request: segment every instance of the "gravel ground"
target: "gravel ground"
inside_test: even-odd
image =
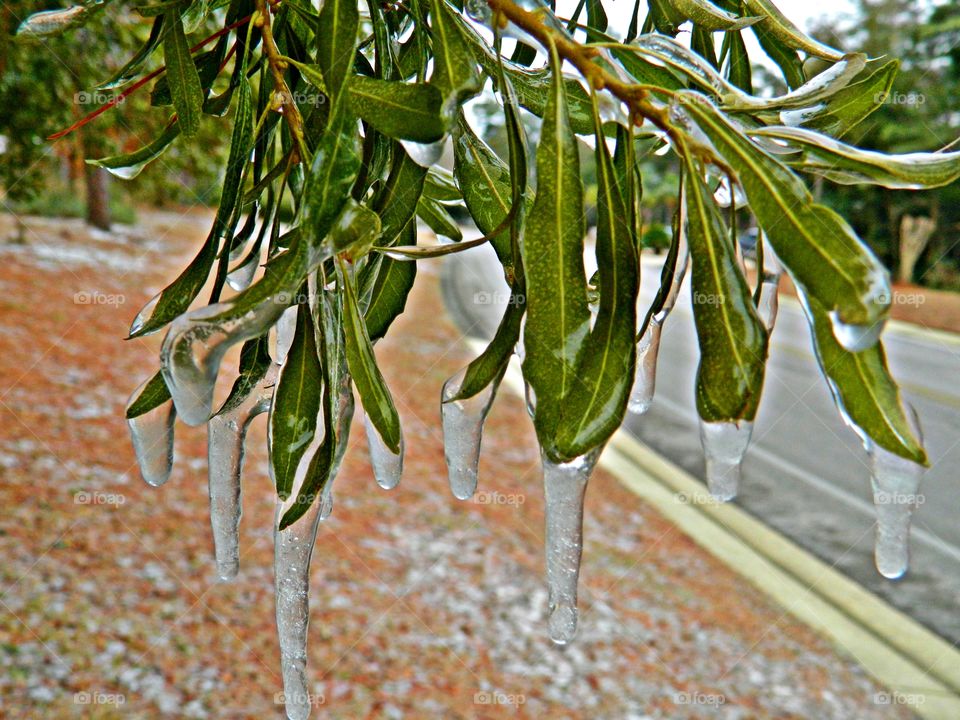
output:
[[[546,593],[542,577],[543,512],[533,431],[519,400],[503,392],[487,421],[479,494],[473,503],[454,501],[446,487],[438,408],[440,385],[470,357],[440,308],[436,266],[425,264],[405,318],[377,348],[403,417],[408,449],[403,483],[390,493],[375,485],[359,426],[336,485],[334,514],[322,527],[314,557],[310,661],[318,717],[353,718],[903,718],[911,716],[904,697],[890,699],[861,669],[728,570],[603,472],[597,473],[589,489],[579,638],[565,649],[546,639]],[[132,315],[181,268],[207,229],[207,216],[149,213],[141,227],[94,235],[77,223],[27,219],[26,245],[0,245],[0,501],[5,509],[0,519],[0,716],[16,718],[281,718],[278,648],[273,631],[271,498],[262,419],[253,428],[246,468],[241,576],[230,585],[215,582],[206,505],[204,431],[178,426],[176,469],[167,486],[156,490],[141,483],[121,415],[128,392],[155,369],[158,338],[122,343]],[[12,220],[0,217],[0,239],[12,235]]]

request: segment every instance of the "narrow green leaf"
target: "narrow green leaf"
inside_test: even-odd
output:
[[[96,159],[88,159],[86,163],[106,169],[116,176],[125,180],[134,178],[151,162],[163,154],[180,134],[179,122],[173,122],[167,126],[158,137],[134,151],[129,153]]]
[[[567,459],[578,457],[605,442],[619,426],[626,410],[634,375],[636,320],[636,311],[639,288],[638,256],[629,216],[606,143],[599,113],[594,109],[597,179],[597,210],[596,253],[599,281],[599,305],[596,320],[579,356],[576,378],[563,402],[557,440],[557,451]]]
[[[444,114],[451,123],[455,116],[455,107],[464,99],[478,93],[482,85],[473,55],[458,31],[452,13],[445,0],[430,0],[431,34],[434,56],[434,69],[430,81],[438,87],[443,96]]]
[[[729,54],[727,72],[727,79],[734,85],[749,94],[753,94],[752,71],[750,60],[742,34],[738,31],[732,31],[727,34],[729,42]]]
[[[414,218],[419,200],[424,190],[424,185],[427,169],[414,162],[397,142],[394,147],[394,154],[391,168],[383,187],[373,202],[372,207],[380,217],[382,226],[381,245],[389,245],[396,244],[398,238],[407,228],[410,222]]]
[[[807,82],[801,58],[797,50],[785,43],[764,23],[757,23],[750,28],[757,39],[761,47],[767,55],[780,69],[786,83],[791,89],[795,89]]]
[[[290,494],[299,465],[315,440],[318,430],[318,417],[322,410],[322,388],[323,380],[311,312],[308,303],[301,303],[298,308],[295,335],[278,379],[269,420],[271,470],[279,498],[286,499]]]
[[[875,70],[869,65],[878,61],[869,61],[867,71],[861,74],[860,79],[835,93],[822,109],[808,114],[800,123],[804,126],[835,137],[841,137],[851,130],[881,106],[891,90],[899,69],[899,61],[891,60]]]
[[[842,58],[842,53],[821,43],[802,32],[769,0],[744,0],[745,7],[751,14],[763,18],[755,27],[761,27],[789,47],[823,59],[836,62]]]
[[[305,213],[304,225],[310,245],[315,249],[319,249],[349,196],[350,192],[361,166],[361,160],[356,118],[342,105],[330,118],[330,125],[320,138],[314,155],[304,191]]]
[[[741,17],[720,8],[708,0],[673,0],[674,7],[688,19],[692,20],[694,24],[708,31],[735,30],[741,29],[758,21],[759,17]]]
[[[188,137],[195,135],[199,128],[204,95],[197,69],[191,56],[181,17],[177,11],[168,11],[165,22],[170,29],[164,34],[163,44],[166,74],[171,91],[174,106],[178,114],[179,124],[184,135]]]
[[[456,242],[460,242],[463,238],[461,230],[456,222],[442,205],[428,197],[422,196],[418,204],[417,214],[433,231],[436,235],[446,237]]]
[[[836,311],[839,320],[850,325],[873,325],[886,317],[889,308],[890,286],[886,270],[841,217],[827,207],[816,205],[806,187],[788,168],[764,152],[744,135],[743,131],[702,96],[684,92],[679,97],[680,104],[709,138],[720,154],[736,173],[747,195],[751,208],[777,254],[796,282],[831,311]]]
[[[534,421],[541,446],[551,455],[556,454],[555,439],[563,399],[577,381],[576,368],[578,354],[589,331],[590,324],[583,259],[584,220],[582,207],[583,191],[576,140],[570,125],[565,90],[556,49],[551,49],[553,89],[545,112],[537,155],[538,192],[528,215],[522,240],[522,256],[526,278],[527,318],[524,335],[525,352],[523,372],[537,399]]]
[[[889,372],[882,343],[878,341],[873,347],[858,353],[851,353],[839,345],[833,333],[827,310],[809,295],[801,295],[802,304],[813,329],[814,345],[820,366],[840,412],[862,436],[866,435],[877,444],[894,453],[924,465],[929,463],[921,442],[913,433],[896,383]]]
[[[162,39],[161,34],[164,27],[164,16],[157,17],[151,27],[151,31],[147,39],[136,53],[129,59],[125,65],[108,79],[97,86],[98,90],[108,90],[121,87],[136,77],[141,67],[160,44]]]
[[[404,139],[424,143],[434,142],[443,137],[445,131],[444,122],[441,116],[442,95],[436,86],[424,83],[410,83],[390,81],[356,75],[350,80],[349,91],[350,103],[355,113],[381,133],[395,139]]]
[[[126,410],[126,419],[132,419],[141,416],[170,400],[171,395],[159,370],[147,383],[136,400],[129,405]]]
[[[353,281],[344,265],[339,262],[339,280],[342,284],[344,295],[344,326],[347,362],[364,410],[386,446],[395,454],[399,454],[401,445],[401,431],[400,420],[390,392],[382,376],[365,326],[358,307]]]
[[[366,255],[380,235],[381,229],[381,222],[379,217],[375,212],[350,198],[331,229],[329,234],[332,250],[336,253],[344,253],[350,260],[354,261]]]
[[[354,66],[359,23],[358,5],[356,0],[326,0],[321,7],[317,24],[317,53],[318,65],[328,93],[336,104],[342,88],[351,74]]]
[[[687,224],[687,235],[692,260],[691,287],[700,354],[696,385],[697,412],[704,421],[711,422],[743,420],[752,421],[758,408],[763,383],[768,341],[767,333],[756,311],[749,287],[738,266],[734,248],[717,208],[696,164],[688,156],[685,160],[683,199]]]
[[[217,413],[223,413],[235,408],[239,405],[256,389],[273,362],[268,351],[269,342],[266,335],[245,342],[241,350],[238,374],[230,393]]]
[[[376,275],[371,288],[364,313],[364,320],[371,341],[375,341],[385,336],[390,325],[403,311],[409,293],[416,278],[417,266],[416,262],[407,262],[380,255],[380,259],[375,266]],[[416,223],[411,220],[400,235],[402,244],[416,245]]]

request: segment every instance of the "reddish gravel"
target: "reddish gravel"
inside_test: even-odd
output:
[[[435,266],[424,265],[407,315],[377,348],[404,421],[408,449],[404,479],[397,491],[382,492],[373,481],[359,425],[336,486],[334,514],[322,527],[314,558],[310,663],[320,718],[904,718],[908,709],[877,703],[878,688],[857,665],[771,603],[602,471],[593,479],[588,496],[580,637],[564,650],[545,639],[546,594],[542,579],[543,514],[534,436],[520,400],[504,392],[491,413],[485,438],[479,502],[457,502],[446,488],[438,409],[440,386],[470,355],[440,308]],[[18,718],[281,718],[278,646],[273,632],[271,492],[267,478],[262,419],[254,427],[246,466],[241,576],[232,584],[215,583],[206,506],[204,431],[177,426],[177,467],[165,488],[151,489],[138,478],[122,417],[126,395],[155,368],[158,340],[123,343],[128,323],[141,304],[177,272],[206,231],[208,217],[151,213],[137,231],[93,236],[78,224],[28,220],[27,246],[0,245],[0,502],[5,510],[0,518],[0,716]],[[10,218],[2,219],[0,239],[10,234]]]

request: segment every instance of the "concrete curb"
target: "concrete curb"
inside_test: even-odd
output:
[[[853,657],[872,676],[891,691],[885,698],[873,701],[908,705],[918,716],[932,720],[957,720],[960,716],[960,652],[955,647],[736,506],[714,502],[702,483],[620,430],[613,436],[599,462],[632,492],[648,502],[699,545],[778,603],[783,609],[831,641],[842,652]],[[512,391],[522,395],[522,379],[515,361],[504,379]]]

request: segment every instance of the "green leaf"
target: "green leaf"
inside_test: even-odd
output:
[[[810,55],[834,62],[842,59],[842,53],[819,42],[800,31],[770,0],[743,0],[746,8],[751,14],[763,18],[755,27],[762,28],[788,47],[805,52]]]
[[[368,334],[359,310],[353,281],[344,265],[341,261],[338,265],[340,270],[339,277],[344,293],[344,325],[347,363],[364,410],[386,446],[395,454],[400,454],[402,436],[399,417],[390,392],[380,372]]]
[[[573,383],[562,404],[561,417],[556,443],[558,452],[567,459],[578,457],[604,443],[622,423],[634,377],[636,310],[639,288],[638,256],[629,216],[606,143],[598,111],[594,108],[595,126],[597,181],[596,257],[599,280],[599,305],[596,319],[579,357],[576,373],[578,381]]]
[[[128,62],[108,79],[97,86],[98,90],[109,90],[123,86],[135,77],[144,63],[159,45],[162,39],[161,34],[164,27],[164,17],[161,15],[155,19],[148,38],[140,48]]]
[[[692,260],[691,287],[700,354],[696,385],[696,399],[699,416],[707,422],[754,420],[763,386],[768,337],[762,322],[756,312],[750,290],[740,270],[732,242],[698,167],[688,156],[685,160],[683,200],[687,224],[687,235]]]
[[[758,23],[750,27],[761,47],[771,60],[780,68],[785,81],[791,89],[799,88],[806,80],[802,62],[798,51],[785,43],[764,23]]]
[[[321,71],[318,65],[303,63],[288,57],[284,59],[296,68],[307,83],[319,90],[326,95],[330,95]]]
[[[209,90],[220,71],[220,67],[224,57],[225,44],[221,43],[213,49],[199,54],[193,59],[201,86],[205,94]],[[158,78],[150,94],[150,105],[155,106],[165,106],[173,104],[169,75],[164,74]]]
[[[136,400],[129,404],[126,410],[126,419],[132,419],[141,416],[170,400],[171,395],[159,370],[147,383]]]
[[[256,389],[273,362],[268,351],[269,342],[265,335],[245,342],[241,350],[238,376],[233,385],[230,393],[216,414],[221,414],[237,407]]]
[[[364,314],[364,321],[371,341],[375,341],[385,336],[390,325],[403,311],[409,293],[416,278],[417,266],[416,262],[407,262],[380,255],[380,260],[376,261],[375,270],[376,274],[368,298]],[[411,220],[401,234],[403,244],[412,245],[416,244],[416,223]]]
[[[382,190],[376,197],[372,206],[380,217],[382,226],[381,245],[391,245],[396,244],[398,237],[407,230],[410,221],[414,218],[419,200],[423,192],[427,170],[412,160],[398,143],[394,147],[394,154],[391,168]]]
[[[380,235],[381,229],[381,222],[379,216],[373,211],[350,198],[330,231],[329,235],[332,248],[335,253],[344,253],[350,260],[354,261],[367,254]]]
[[[443,97],[444,113],[449,122],[453,122],[455,106],[464,99],[478,93],[482,85],[473,56],[457,27],[445,0],[430,0],[431,33],[434,55],[434,69],[430,81],[439,88]]]
[[[753,94],[752,70],[749,56],[742,35],[739,31],[732,31],[727,34],[729,41],[729,52],[727,76],[731,84],[750,94]]]
[[[583,190],[576,139],[570,126],[565,90],[556,49],[552,49],[553,90],[544,116],[537,156],[538,191],[526,221],[522,244],[522,254],[526,280],[527,320],[524,333],[525,353],[523,372],[536,397],[534,422],[541,446],[551,455],[556,455],[555,438],[563,399],[577,381],[576,368],[578,354],[589,331],[590,324],[583,259]]]
[[[356,0],[326,0],[321,7],[317,24],[317,53],[318,65],[328,93],[335,104],[340,96],[340,92],[353,70],[359,23],[358,5]]]
[[[815,204],[805,185],[784,165],[764,152],[744,135],[743,131],[702,96],[684,92],[679,95],[680,106],[689,114],[736,173],[745,191],[752,210],[776,252],[796,283],[831,311],[836,311],[839,320],[850,325],[873,325],[886,317],[889,307],[890,287],[887,272],[844,220],[829,208]]]
[[[809,114],[801,123],[805,127],[836,137],[842,137],[880,107],[888,96],[892,88],[900,67],[899,61],[892,59],[873,71],[868,63],[868,72],[862,73],[861,79],[840,90],[832,96],[823,109]]]
[[[741,18],[734,14],[720,8],[708,0],[672,0],[674,7],[688,19],[698,26],[708,31],[737,30],[757,22],[760,18],[756,17],[749,17]]]
[[[331,117],[329,127],[321,136],[314,155],[304,191],[305,212],[304,225],[310,245],[316,250],[322,245],[330,229],[345,204],[361,166],[361,160],[356,119],[347,109],[341,106]]]
[[[607,15],[603,7],[602,0],[586,0],[587,9],[588,25],[602,32],[607,30],[608,23]]]
[[[168,11],[165,21],[169,29],[164,36],[163,43],[166,72],[174,106],[178,114],[179,124],[184,135],[188,137],[195,135],[199,128],[204,95],[197,69],[191,56],[181,17],[176,11]]]
[[[165,152],[180,134],[179,122],[173,122],[167,126],[159,136],[149,143],[144,145],[133,152],[96,159],[88,159],[86,163],[106,169],[116,176],[125,180],[134,178],[150,163]]]
[[[351,78],[349,89],[350,104],[355,113],[381,133],[395,139],[404,139],[424,143],[434,142],[442,138],[446,129],[440,113],[443,98],[436,86],[424,83],[410,83],[382,80],[359,75]]]
[[[433,231],[436,235],[446,237],[458,243],[463,239],[462,232],[456,222],[441,204],[425,196],[421,196],[417,210],[418,215]]]
[[[750,135],[777,138],[800,150],[796,157],[789,155],[784,158],[791,166],[820,175],[840,184],[875,184],[892,189],[925,189],[943,187],[960,178],[960,152],[892,154],[864,150],[806,129],[791,127],[771,127],[752,131]]]
[[[841,415],[850,421],[861,436],[865,434],[877,444],[896,454],[924,465],[928,464],[926,453],[911,427],[896,383],[888,371],[884,349],[881,342],[862,352],[852,353],[841,347],[834,336],[827,309],[810,296],[801,294],[802,305],[812,326],[815,348],[819,363]]]
[[[278,379],[269,420],[270,460],[272,474],[279,497],[286,500],[292,490],[299,465],[322,429],[318,421],[322,408],[322,387],[323,381],[312,317],[308,303],[301,303],[298,307],[295,335]]]
[[[459,203],[464,199],[453,174],[448,170],[440,166],[434,166],[428,171],[424,188],[424,194],[436,201],[447,203]]]

